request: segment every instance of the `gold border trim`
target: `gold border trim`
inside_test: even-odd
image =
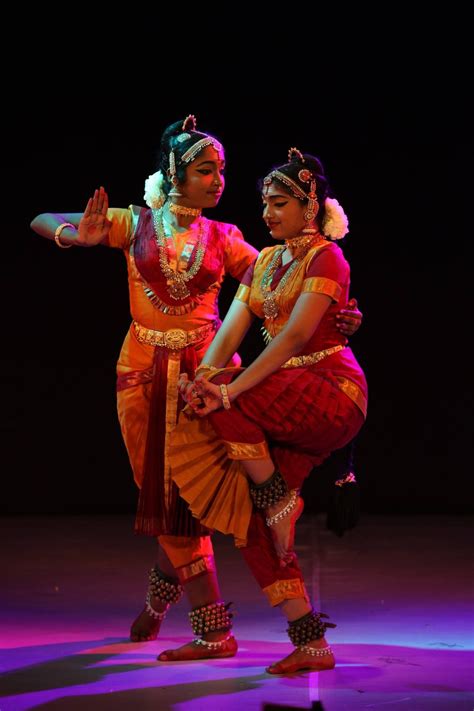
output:
[[[240,284],[234,297],[234,299],[237,299],[241,301],[246,304],[249,304],[251,290],[249,286],[242,284]]]
[[[266,595],[269,602],[272,607],[279,605],[282,602],[286,600],[303,598],[307,600],[309,599],[304,583],[300,578],[292,579],[278,580],[261,590]]]
[[[254,444],[227,441],[223,441],[225,446],[228,458],[238,460],[253,460],[267,458],[270,456],[266,441]]]
[[[366,418],[367,413],[367,399],[357,384],[341,376],[336,376],[340,390],[346,394],[360,409]]]
[[[172,350],[176,350],[184,348],[191,344],[195,344],[201,341],[213,331],[217,330],[217,324],[215,321],[192,330],[176,329],[171,329],[164,331],[155,330],[143,326],[134,320],[133,325],[136,337],[139,342],[146,345],[164,347]]]
[[[168,510],[171,502],[172,482],[170,464],[168,454],[170,436],[176,425],[177,421],[178,385],[178,381],[180,372],[181,358],[180,354],[173,352],[169,352],[167,371],[166,413],[164,453],[164,481],[165,503],[166,501]]]
[[[208,555],[175,569],[180,582],[183,585],[191,579],[209,572],[215,572],[216,570],[214,556]]]
[[[323,277],[309,277],[304,280],[302,289],[302,293],[319,293],[327,295],[336,302],[339,300],[342,292],[342,287],[335,281],[331,279]]]
[[[287,360],[281,367],[282,368],[302,367],[315,364],[319,362],[328,356],[345,349],[345,345],[338,345],[321,351],[299,356],[295,356]]]

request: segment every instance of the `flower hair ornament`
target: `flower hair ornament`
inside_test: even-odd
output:
[[[159,170],[147,178],[145,182],[145,189],[144,198],[148,207],[155,209],[162,207],[166,200],[166,195],[163,189],[163,183],[164,177],[161,171]]]
[[[334,240],[342,239],[348,232],[348,219],[342,207],[336,199],[327,197],[325,200],[325,215],[322,224],[322,230],[325,235]]]

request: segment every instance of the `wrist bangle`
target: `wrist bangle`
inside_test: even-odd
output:
[[[223,384],[220,384],[219,386],[221,393],[222,398],[222,402],[224,409],[229,410],[231,407],[230,399],[228,394],[227,385]]]
[[[63,249],[67,249],[73,246],[71,244],[64,244],[60,242],[60,237],[62,230],[66,227],[75,228],[75,225],[68,222],[66,222],[59,225],[56,229],[54,233],[54,240],[57,246]]]
[[[195,376],[201,373],[206,373],[211,372],[218,369],[217,368],[217,367],[205,364],[200,364],[197,368],[196,367]]]

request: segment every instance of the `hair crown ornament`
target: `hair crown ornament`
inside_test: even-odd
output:
[[[183,122],[182,127],[182,131],[185,132],[190,130],[195,132],[197,123],[196,118],[194,115],[191,114],[187,116]]]
[[[291,147],[288,152],[288,162],[292,162],[293,158],[294,155],[300,162],[305,163],[305,160],[303,155],[301,151],[295,147]]]

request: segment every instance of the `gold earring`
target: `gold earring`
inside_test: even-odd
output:
[[[169,197],[183,197],[182,193],[180,191],[179,193],[178,185],[178,181],[176,177],[173,177],[171,182],[173,187],[172,188],[168,194]]]

